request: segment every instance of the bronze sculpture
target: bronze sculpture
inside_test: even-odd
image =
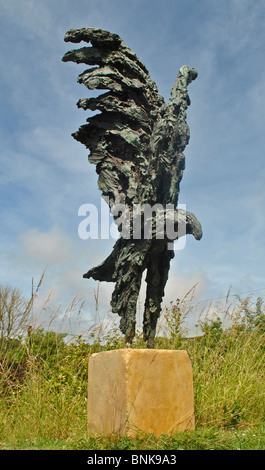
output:
[[[110,90],[94,98],[80,99],[77,106],[86,110],[98,110],[102,112],[87,119],[88,123],[80,127],[72,136],[90,149],[89,162],[96,164],[99,188],[107,199],[111,210],[126,204],[131,221],[134,207],[154,206],[159,205],[163,220],[163,236],[158,236],[154,229],[154,220],[151,221],[151,236],[146,237],[140,236],[134,237],[130,228],[130,235],[125,237],[121,235],[115,244],[112,253],[102,264],[89,270],[83,277],[116,283],[111,302],[112,311],[121,317],[120,328],[125,335],[127,343],[131,344],[135,334],[135,320],[136,308],[143,271],[147,270],[147,286],[143,324],[143,334],[148,347],[154,347],[155,334],[171,260],[174,256],[174,251],[168,243],[179,235],[169,236],[165,229],[166,220],[171,219],[177,234],[180,223],[185,224],[185,233],[192,234],[198,241],[202,235],[201,225],[193,214],[177,210],[179,187],[185,165],[184,150],[189,140],[189,128],[186,122],[186,110],[190,103],[187,88],[188,84],[198,76],[196,70],[185,66],[181,66],[167,105],[159,94],[156,85],[151,79],[145,66],[117,34],[94,28],[84,28],[67,31],[64,41],[76,43],[84,41],[92,45],[67,52],[62,60],[96,66],[88,69],[79,75],[78,81],[90,89]],[[119,226],[121,221],[119,211],[114,212],[114,218]],[[168,217],[167,208],[170,204],[174,209]],[[140,233],[144,234],[142,224]]]

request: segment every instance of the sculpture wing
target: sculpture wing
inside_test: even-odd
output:
[[[96,170],[99,176],[98,185],[104,196],[109,197],[109,205],[122,203],[129,205],[146,202],[150,203],[154,200],[150,169],[151,154],[152,150],[151,139],[155,123],[161,114],[165,113],[166,107],[163,98],[159,95],[156,84],[152,81],[145,66],[122,40],[119,36],[100,29],[89,28],[68,31],[65,36],[65,41],[77,43],[84,41],[92,45],[69,51],[63,57],[63,62],[71,61],[97,67],[89,68],[79,75],[78,82],[84,84],[88,89],[109,90],[105,93],[93,98],[80,99],[77,105],[85,110],[101,111],[101,113],[87,119],[88,123],[80,127],[78,131],[73,134],[74,138],[84,144],[90,150],[89,161],[96,164]]]

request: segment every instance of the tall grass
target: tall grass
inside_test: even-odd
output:
[[[229,294],[223,304],[209,305],[203,317],[198,322],[202,334],[191,338],[185,338],[185,332],[182,328],[183,320],[194,311],[196,307],[190,297],[180,300],[165,313],[169,328],[169,339],[161,338],[160,344],[170,348],[187,350],[191,358],[194,379],[196,420],[197,426],[238,427],[248,428],[252,426],[265,424],[265,377],[264,373],[265,357],[265,310],[261,297],[255,303],[248,297],[229,303]]]
[[[47,326],[20,322],[20,331],[13,335],[2,328],[0,346],[0,442],[7,442],[11,445],[39,440],[62,439],[66,441],[86,440],[87,380],[87,366],[89,356],[95,352],[125,347],[124,340],[114,322],[110,321],[91,327],[85,337],[79,335],[71,341],[67,341],[67,333],[54,332],[51,320]],[[185,323],[188,317],[195,317],[199,307],[193,301],[194,288],[181,299],[171,303],[162,314],[155,347],[162,349],[185,349],[189,353],[193,369],[196,425],[197,429],[212,429],[223,430],[228,429],[247,430],[265,425],[265,381],[264,370],[265,348],[265,311],[262,299],[258,298],[254,303],[251,298],[239,299],[235,302],[229,302],[229,294],[224,304],[209,305],[198,317],[198,335],[188,338]],[[82,299],[75,299],[67,310],[67,314],[74,317],[83,305]],[[145,348],[141,333],[137,332],[132,348]],[[24,307],[28,319],[33,303],[33,299]]]

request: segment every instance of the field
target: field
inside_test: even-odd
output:
[[[127,450],[146,449],[175,450],[183,449],[203,450],[218,449],[265,450],[265,312],[263,301],[260,297],[253,301],[250,297],[230,301],[229,294],[222,304],[211,305],[198,322],[199,335],[189,338],[185,329],[185,320],[196,313],[191,292],[174,302],[163,312],[155,347],[163,349],[186,349],[192,361],[194,384],[196,431],[156,438],[152,435],[140,435],[135,439],[116,436],[88,438],[86,433],[87,383],[88,358],[92,353],[126,347],[117,327],[98,325],[91,329],[85,338],[80,335],[68,342],[66,334],[53,331],[51,322],[49,328],[30,324],[34,301],[40,284],[27,303],[16,289],[0,287],[0,449]],[[133,348],[146,347],[139,331],[133,343]]]

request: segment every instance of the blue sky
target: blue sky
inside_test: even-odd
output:
[[[1,244],[0,283],[19,287],[25,296],[30,296],[32,276],[36,283],[47,266],[43,296],[53,288],[54,301],[67,303],[77,292],[86,297],[86,319],[95,318],[94,292],[98,285],[94,280],[82,280],[82,273],[104,260],[111,250],[115,240],[80,240],[77,233],[79,221],[78,210],[82,203],[101,204],[95,167],[87,162],[87,150],[70,136],[86,119],[85,112],[76,108],[77,99],[87,96],[87,90],[76,83],[77,76],[85,67],[61,62],[62,55],[73,46],[63,42],[64,33],[70,28],[99,27],[119,34],[145,64],[161,95],[167,100],[180,66],[186,64],[198,70],[198,78],[189,87],[191,105],[187,114],[192,138],[185,152],[186,167],[181,185],[179,202],[186,205],[202,223],[204,235],[199,242],[188,236],[185,249],[178,251],[172,263],[165,299],[166,305],[198,282],[196,301],[225,295],[231,285],[233,294],[261,289],[259,295],[265,295],[264,240],[265,167],[264,163],[265,91],[264,87],[265,5],[263,0],[143,0],[59,0],[9,0],[0,4],[0,24],[2,37],[0,87],[1,104],[0,121],[1,155],[0,176],[1,212]],[[103,283],[100,287],[100,309],[107,312],[113,285]]]

